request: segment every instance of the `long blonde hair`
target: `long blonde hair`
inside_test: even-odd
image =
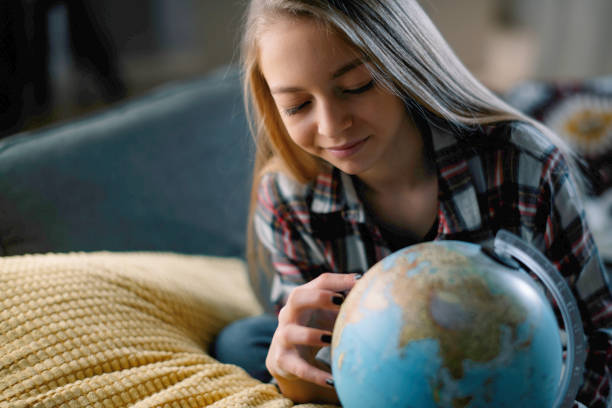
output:
[[[279,18],[308,18],[334,31],[367,60],[367,65],[375,81],[402,99],[410,109],[424,111],[454,126],[468,126],[488,124],[508,120],[519,120],[533,124],[565,154],[571,165],[573,156],[568,146],[552,132],[541,124],[527,117],[500,99],[478,81],[465,67],[456,56],[427,15],[415,0],[251,0],[246,17],[242,48],[243,81],[246,111],[256,146],[248,230],[247,251],[252,281],[259,292],[262,288],[261,269],[271,272],[264,253],[255,242],[252,221],[259,181],[263,173],[273,165],[281,169],[302,183],[314,179],[320,168],[320,161],[297,147],[288,136],[259,65],[258,38],[267,25]]]

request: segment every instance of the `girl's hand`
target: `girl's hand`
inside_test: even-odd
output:
[[[313,280],[294,289],[289,296],[285,305],[281,310],[278,317],[279,323],[271,342],[266,361],[266,367],[276,379],[283,394],[297,402],[320,401],[337,401],[330,373],[322,369],[323,367],[315,361],[316,352],[323,346],[328,346],[331,340],[333,325],[344,296],[341,292],[347,293],[356,283],[355,274],[325,273]]]

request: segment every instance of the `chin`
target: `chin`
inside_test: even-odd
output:
[[[350,175],[358,175],[363,173],[370,169],[375,163],[372,156],[372,152],[367,152],[363,151],[350,157],[342,159],[334,158],[327,159],[325,160],[333,166]]]
[[[350,175],[357,175],[363,172],[364,170],[364,166],[362,165],[351,163],[334,163],[332,162],[331,164],[343,172]]]

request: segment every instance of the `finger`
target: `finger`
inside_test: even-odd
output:
[[[298,311],[305,309],[318,309],[337,310],[344,300],[344,295],[335,291],[313,287],[301,286],[292,291],[287,300],[287,304],[290,304],[290,307]]]
[[[330,273],[323,273],[316,278],[304,285],[321,289],[337,292],[347,292],[353,287],[360,276],[360,274],[352,274]]]
[[[310,318],[311,314],[318,310],[326,310],[337,313],[344,300],[344,296],[335,292],[318,290],[316,289],[299,287],[293,290],[289,296],[286,303],[280,311],[278,317],[279,325],[291,324],[294,323],[305,324]]]
[[[315,367],[309,364],[304,360],[296,355],[292,354],[283,361],[283,370],[302,380],[319,385],[323,387],[332,388],[333,381],[330,373]]]
[[[286,326],[282,330],[281,337],[283,342],[287,345],[319,346],[325,346],[331,344],[332,332],[325,330],[316,329],[294,324]]]
[[[310,327],[316,328],[329,331],[333,331],[334,326],[339,312],[339,310],[326,310],[320,309],[318,310],[314,310],[309,317],[309,318],[303,325]],[[304,322],[298,322],[299,325]]]

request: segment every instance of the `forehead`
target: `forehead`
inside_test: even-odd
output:
[[[359,54],[354,47],[350,46],[344,39],[333,30],[324,24],[315,20],[306,18],[282,17],[271,22],[261,33],[258,43],[258,56],[260,67],[265,78],[269,81],[281,77],[288,79],[301,76],[322,75],[331,76],[339,66],[356,58]]]

